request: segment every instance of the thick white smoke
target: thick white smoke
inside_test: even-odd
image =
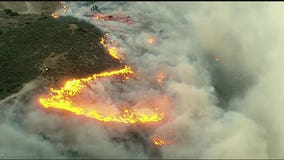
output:
[[[284,5],[276,3],[217,3],[161,2],[157,3],[151,2],[121,3],[109,2],[97,4],[103,13],[122,13],[131,17],[135,21],[133,25],[128,25],[117,22],[103,22],[109,26],[113,26],[113,30],[104,29],[123,47],[126,63],[135,68],[142,80],[138,81],[130,80],[129,84],[123,87],[130,92],[118,96],[111,95],[108,101],[125,99],[137,102],[143,98],[159,96],[165,93],[172,99],[171,120],[155,129],[153,134],[163,134],[170,129],[174,131],[176,143],[160,148],[161,158],[267,158],[284,157],[282,150],[284,143],[281,108],[284,103],[282,99],[283,95],[283,65],[281,57],[284,23],[280,20],[283,13]],[[3,113],[0,136],[0,142],[7,145],[1,145],[0,151],[8,157],[28,155],[43,157],[71,156],[105,158],[143,158],[152,157],[147,153],[143,153],[143,146],[135,143],[127,136],[128,129],[123,127],[114,128],[101,126],[100,124],[63,113],[45,113],[33,102],[24,102],[20,95],[12,104],[7,104]],[[99,25],[91,19],[82,16],[90,10],[90,6],[84,8],[78,3],[68,3],[69,10],[68,14],[87,20],[94,24]],[[96,84],[95,90],[103,93],[101,97],[107,97],[109,93],[116,93],[113,88],[117,86],[109,81],[104,81]],[[166,72],[168,76],[162,89],[156,88],[151,82],[153,75],[160,71]],[[128,146],[113,140],[113,136],[129,138]],[[154,45],[150,44],[147,39],[152,36],[158,40]],[[13,148],[16,139],[19,145]],[[25,149],[30,146],[37,146],[29,150]],[[13,149],[18,150],[15,155],[11,150]],[[148,135],[142,135],[146,140]],[[224,100],[224,105],[219,103]],[[126,38],[122,39],[123,34]],[[40,138],[39,133],[43,134]]]

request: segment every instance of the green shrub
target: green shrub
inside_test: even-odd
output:
[[[16,12],[14,12],[10,9],[4,9],[4,12],[10,16],[17,16],[20,15]]]

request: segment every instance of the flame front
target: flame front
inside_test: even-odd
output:
[[[54,108],[68,111],[76,114],[77,115],[81,115],[89,118],[93,118],[100,121],[105,122],[129,123],[131,124],[138,123],[157,122],[162,120],[166,115],[162,112],[158,112],[154,109],[143,111],[140,109],[134,109],[130,108],[112,112],[107,115],[104,115],[98,112],[95,108],[91,108],[86,106],[76,106],[73,104],[72,97],[76,96],[82,89],[86,87],[86,83],[94,80],[100,77],[106,77],[118,75],[125,75],[134,73],[129,66],[126,66],[122,69],[108,72],[104,72],[99,74],[95,74],[92,76],[86,78],[69,80],[65,84],[61,89],[56,89],[50,88],[51,94],[48,98],[39,98],[39,102],[46,108]]]
[[[108,34],[106,34],[100,39],[100,43],[105,47],[103,48],[106,48],[111,56],[116,59],[121,60],[119,56],[119,53],[117,48],[116,47],[112,47],[110,44],[106,44],[105,40],[106,41],[108,37]],[[112,46],[113,45],[115,45],[117,44],[113,42],[115,41],[111,41]]]
[[[39,100],[40,104],[45,108],[53,108],[68,111],[78,115],[86,117],[95,119],[102,122],[111,122],[129,124],[133,124],[153,122],[159,122],[165,118],[165,113],[161,111],[154,107],[145,106],[141,108],[134,108],[134,107],[122,109],[120,110],[110,109],[107,114],[103,113],[95,106],[91,107],[83,103],[77,104],[74,99],[84,88],[86,88],[88,83],[98,79],[103,78],[117,76],[124,76],[125,79],[129,79],[128,75],[135,73],[129,66],[125,65],[123,69],[114,70],[93,75],[85,78],[68,80],[61,89],[57,89],[51,88],[50,90],[51,94],[47,97],[40,97]],[[120,60],[120,57],[118,55],[117,49],[105,43],[106,35],[101,38],[101,44],[108,50],[110,55],[115,58]]]

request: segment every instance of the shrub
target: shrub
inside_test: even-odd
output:
[[[4,12],[9,15],[12,16],[17,16],[20,15],[16,12],[14,12],[10,9],[4,9]]]

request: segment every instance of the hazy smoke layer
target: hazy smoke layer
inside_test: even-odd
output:
[[[81,3],[66,3],[69,8],[68,14],[84,19],[111,33],[112,38],[116,40],[123,48],[125,62],[134,67],[139,74],[139,81],[131,80],[126,84],[119,86],[128,91],[122,94],[116,92],[117,84],[109,80],[94,83],[91,87],[93,96],[98,96],[109,104],[114,102],[131,101],[138,105],[148,98],[161,96],[166,93],[171,99],[170,120],[147,134],[141,129],[141,136],[145,140],[134,139],[129,132],[129,128],[120,126],[106,127],[94,122],[64,113],[43,112],[36,102],[36,93],[31,89],[23,89],[23,94],[19,94],[13,102],[2,104],[1,108],[0,141],[0,156],[13,157],[71,157],[122,158],[148,158],[152,156],[149,150],[142,149],[144,144],[149,149],[151,145],[144,142],[152,135],[165,133],[170,129],[174,131],[177,142],[159,149],[159,156],[165,158],[268,158],[284,157],[282,150],[284,146],[284,128],[280,126],[283,119],[281,107],[284,103],[282,99],[284,92],[280,89],[284,87],[283,81],[282,42],[284,38],[282,31],[284,24],[281,19],[284,11],[284,5],[279,3],[196,3],[182,2],[156,3],[150,2],[124,3],[106,2],[97,4],[103,13],[120,13],[130,17],[135,21],[133,25],[128,25],[118,22],[104,22],[105,26],[82,15],[89,13],[91,6],[85,6]],[[153,83],[158,72],[162,72],[168,75],[162,88],[156,87]],[[155,38],[155,44],[147,42],[151,36]]]

